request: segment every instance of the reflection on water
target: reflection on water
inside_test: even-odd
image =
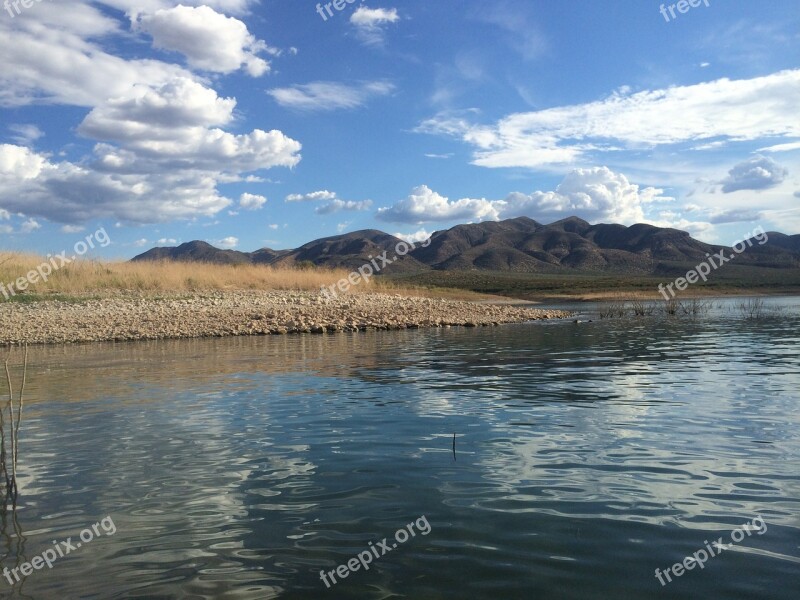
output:
[[[3,567],[12,567],[110,514],[118,531],[29,576],[21,592],[0,578],[0,596],[41,598],[389,598],[640,598],[661,597],[794,598],[800,586],[800,476],[798,304],[791,299],[792,309],[783,317],[747,322],[726,311],[697,319],[539,323],[488,329],[377,332],[348,335],[247,338],[32,348],[19,468],[20,494],[17,512],[28,558],[18,559],[21,539],[3,514]],[[433,529],[327,590],[319,576],[424,514]],[[662,588],[653,575],[760,514],[769,529]],[[452,459],[452,434],[457,434],[457,462]]]

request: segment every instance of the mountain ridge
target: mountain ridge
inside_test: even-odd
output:
[[[708,256],[730,247],[710,244],[692,238],[688,232],[641,223],[628,226],[616,224],[591,224],[577,217],[570,217],[545,225],[526,216],[506,220],[457,225],[449,229],[434,232],[425,246],[418,244],[404,257],[396,257],[396,246],[404,240],[376,229],[367,229],[313,240],[295,249],[279,250],[264,248],[251,252],[218,249],[206,242],[192,241],[173,247],[156,247],[135,257],[131,261],[168,260],[225,264],[266,264],[282,268],[313,264],[319,267],[355,269],[386,252],[388,257],[395,257],[383,272],[396,274],[426,271],[502,271],[536,273],[578,272],[583,273],[623,273],[635,275],[651,275],[673,270],[678,265],[696,265]],[[738,264],[770,268],[800,268],[800,236],[767,231],[764,244],[762,234],[752,238],[748,248],[737,257]]]

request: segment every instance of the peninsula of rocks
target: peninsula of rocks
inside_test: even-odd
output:
[[[0,303],[0,345],[77,343],[99,341],[121,341],[259,335],[314,334],[454,326],[473,327],[568,317],[568,312],[516,306],[386,294],[354,294],[330,298],[316,292],[296,291],[238,291],[175,295],[155,298],[142,295],[124,295],[107,298],[72,301],[49,300],[29,303]]]

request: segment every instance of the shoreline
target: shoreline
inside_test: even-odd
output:
[[[60,300],[49,300],[31,303],[0,303],[0,346],[52,344],[267,335],[306,334],[446,327],[479,327],[548,319],[565,319],[572,315],[570,311],[553,310],[392,294],[355,294],[328,299],[316,292],[295,291],[243,292],[181,293],[164,297],[136,295],[86,299],[76,303]]]

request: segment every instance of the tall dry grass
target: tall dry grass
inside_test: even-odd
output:
[[[28,287],[27,293],[40,294],[56,293],[69,295],[100,294],[119,292],[162,293],[232,290],[318,290],[323,286],[329,286],[348,276],[349,272],[343,269],[306,269],[274,268],[262,265],[221,265],[205,263],[157,262],[108,262],[92,260],[79,260],[52,272],[47,281],[40,281]],[[44,257],[18,253],[0,252],[0,284],[8,285],[27,274],[45,261]],[[389,281],[373,278],[369,283],[352,286],[349,293],[410,292],[415,290],[393,286]],[[0,301],[5,300],[0,289]]]

